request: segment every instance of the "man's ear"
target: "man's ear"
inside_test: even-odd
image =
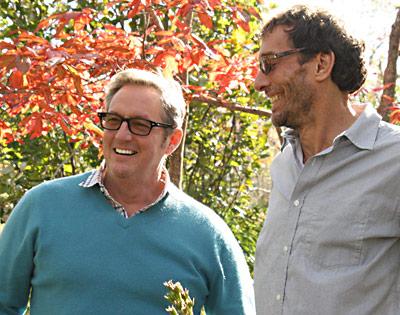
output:
[[[183,130],[180,128],[175,128],[172,133],[167,139],[168,143],[165,154],[169,156],[170,155],[177,149],[180,144],[182,140],[183,134]]]
[[[315,78],[317,81],[321,82],[331,77],[331,75],[335,62],[335,55],[332,51],[328,53],[318,53],[315,57],[315,68],[314,72]]]

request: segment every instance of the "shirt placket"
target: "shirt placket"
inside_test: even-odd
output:
[[[293,231],[286,244],[283,244],[282,252],[286,259],[286,266],[284,283],[282,293],[278,293],[275,300],[280,300],[282,304],[282,314],[290,314],[290,311],[286,311],[288,305],[291,309],[290,305],[285,304],[293,302],[296,303],[295,299],[287,301],[287,284],[291,279],[289,278],[291,265],[297,263],[293,254],[293,246],[298,232],[300,219],[302,215],[302,210],[306,200],[307,195],[310,193],[310,181],[312,181],[313,175],[317,173],[322,164],[322,159],[318,156],[314,156],[309,159],[309,161],[304,165],[289,201],[288,208],[290,215],[293,219],[290,223],[289,231]]]

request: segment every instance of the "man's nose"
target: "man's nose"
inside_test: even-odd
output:
[[[123,121],[121,124],[120,128],[117,131],[116,137],[121,138],[131,138],[133,134],[130,131],[128,126],[128,122],[127,121]]]
[[[259,91],[263,91],[267,89],[265,88],[268,88],[270,84],[270,80],[269,75],[265,75],[261,70],[259,70],[255,79],[254,84],[256,90]]]

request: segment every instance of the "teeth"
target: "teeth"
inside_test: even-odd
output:
[[[270,97],[271,102],[273,102],[277,101],[280,97],[279,95],[275,95]]]
[[[132,155],[136,153],[136,152],[130,150],[115,148],[114,150],[117,154],[128,155]]]

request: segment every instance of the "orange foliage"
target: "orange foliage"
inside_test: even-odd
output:
[[[17,132],[11,132],[11,126],[0,119],[0,139],[4,139],[8,142],[21,139],[25,135],[35,138],[45,134],[53,128],[60,127],[68,136],[84,134],[88,142],[93,141],[98,144],[102,133],[94,125],[97,121],[96,113],[102,106],[103,90],[110,76],[121,69],[134,67],[152,69],[158,67],[163,69],[164,73],[182,80],[188,72],[200,69],[206,73],[216,89],[210,92],[200,86],[187,85],[186,90],[194,95],[206,96],[210,93],[220,95],[238,88],[246,89],[246,83],[250,82],[256,73],[256,60],[254,56],[237,55],[227,58],[221,46],[221,42],[216,41],[207,43],[195,33],[187,18],[189,14],[197,15],[198,20],[209,29],[213,28],[213,11],[221,9],[221,1],[217,0],[180,1],[134,0],[124,4],[119,1],[110,1],[109,6],[117,6],[126,13],[129,19],[145,13],[150,17],[147,26],[141,31],[128,31],[114,25],[105,25],[95,28],[89,24],[103,13],[86,8],[80,12],[69,12],[53,15],[41,21],[34,33],[22,31],[11,41],[0,41],[0,71],[1,75],[0,88],[0,99],[10,117],[19,115],[21,119]],[[231,11],[234,23],[245,30],[249,30],[250,15],[260,18],[256,9],[237,5],[227,8]],[[168,29],[159,21],[165,17],[167,11],[169,15]]]
[[[393,107],[389,109],[392,111],[390,115],[390,122],[394,124],[399,124],[400,126],[400,107]]]

